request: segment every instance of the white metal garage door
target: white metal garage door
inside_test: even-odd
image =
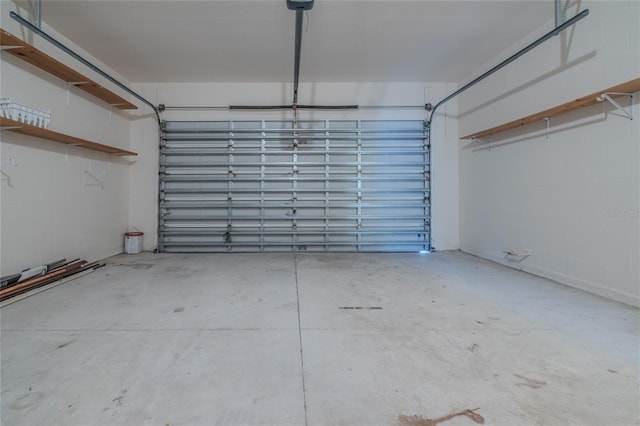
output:
[[[170,252],[341,251],[421,251],[430,249],[430,169],[429,140],[424,121],[404,121],[326,120],[296,122],[287,121],[165,121],[161,142],[159,204],[159,251]]]

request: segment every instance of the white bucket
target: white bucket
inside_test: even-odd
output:
[[[137,254],[142,252],[143,246],[143,232],[126,232],[124,241],[125,249],[125,254]]]

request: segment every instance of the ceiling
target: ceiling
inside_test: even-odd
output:
[[[285,82],[293,80],[295,12],[288,10],[284,0],[210,0],[206,1],[172,0],[105,1],[101,0],[45,0],[42,7],[42,20],[132,82]],[[316,0],[314,8],[306,15],[302,44],[300,81],[327,82],[368,81],[439,81],[459,82],[488,60],[498,55],[518,40],[553,18],[553,0],[484,1]]]

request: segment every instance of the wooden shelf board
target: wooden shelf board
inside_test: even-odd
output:
[[[11,131],[27,135],[46,139],[62,143],[86,148],[111,154],[123,156],[137,155],[137,153],[106,145],[101,144],[42,128],[33,126],[6,118],[0,117],[0,126],[5,130]]]
[[[2,51],[13,55],[65,81],[119,109],[137,109],[137,107],[131,103],[85,76],[53,58],[4,30],[0,29],[0,45],[6,48]]]
[[[575,110],[593,105],[602,102],[598,100],[602,93],[611,92],[628,93],[632,93],[640,91],[640,77],[626,82],[594,93],[557,106],[492,128],[462,137],[461,139],[477,139],[526,125],[531,123],[549,118]],[[622,96],[611,94],[611,98]]]

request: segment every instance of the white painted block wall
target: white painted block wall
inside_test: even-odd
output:
[[[456,103],[452,102],[441,110],[434,122],[432,145],[433,180],[432,185],[433,220],[432,243],[439,250],[458,249],[458,167]],[[260,105],[291,104],[292,83],[146,83],[135,85],[135,89],[153,102],[174,106],[199,106]],[[369,105],[423,105],[427,102],[435,102],[454,90],[456,85],[441,83],[301,83],[299,89],[299,103],[306,104],[342,105],[348,104]],[[146,235],[155,238],[145,238],[144,245],[146,251],[156,246],[157,219],[158,133],[157,126],[152,118],[133,121],[131,131],[132,149],[142,155],[131,169],[130,202],[131,206],[129,222],[142,230]],[[300,111],[299,119],[425,119],[425,110]],[[168,111],[162,114],[165,120],[216,120],[293,119],[290,112],[275,111],[257,112],[199,111]]]
[[[634,120],[629,120],[605,103],[551,119],[548,134],[544,121],[475,141],[460,141],[460,247],[464,251],[556,280],[565,284],[638,306],[640,291],[640,200],[640,143],[640,113],[637,92],[633,106]],[[485,129],[537,112],[640,76],[640,3],[636,1],[581,1],[578,7],[590,9],[590,15],[561,35],[540,46],[462,95],[459,100],[459,123],[461,136]],[[488,69],[552,28],[550,22],[474,72],[469,79]],[[519,261],[506,257],[502,251],[508,249],[532,252],[530,256]],[[624,105],[630,105],[627,98],[619,101]],[[567,16],[573,16],[577,10],[572,9]]]
[[[0,132],[0,169],[10,177],[10,183],[4,175],[0,181],[0,276],[15,273],[27,267],[54,261],[62,258],[95,261],[123,251],[123,235],[128,225],[130,160],[135,162],[135,157],[113,157],[108,154],[5,131]],[[110,107],[102,101],[86,94],[39,69],[8,54],[3,54],[0,71],[0,92],[2,97],[11,97],[14,102],[42,109],[48,109],[52,111],[51,130],[126,149],[130,147],[130,127],[128,113]],[[126,98],[129,98],[107,81],[39,37],[28,37],[26,41]],[[1,15],[2,28],[19,37],[26,33],[8,14],[16,4],[3,1]],[[86,57],[91,57],[43,23],[43,29]]]

